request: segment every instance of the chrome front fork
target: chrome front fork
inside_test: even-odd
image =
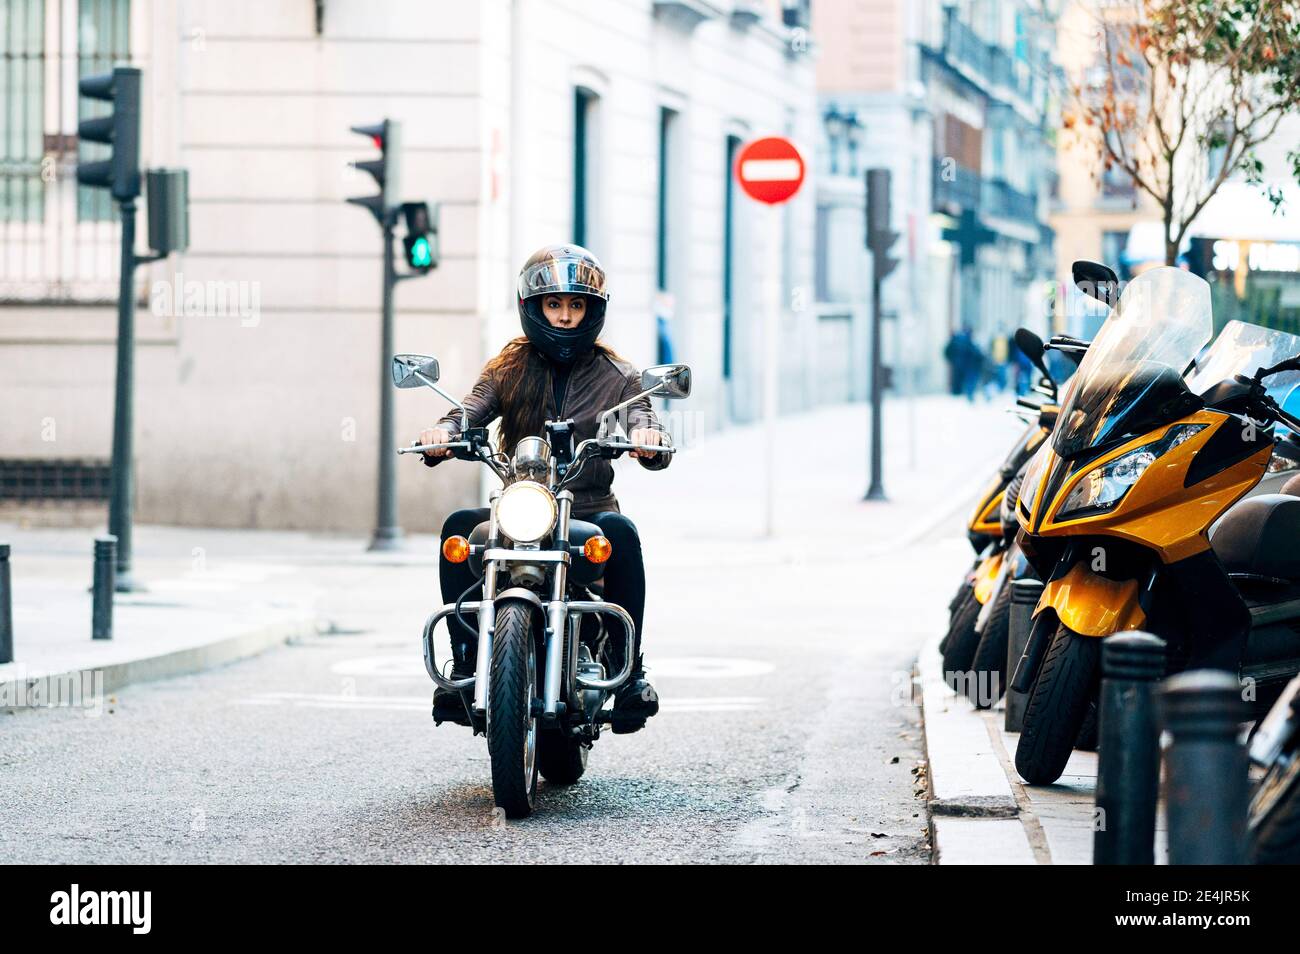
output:
[[[554,571],[551,598],[547,608],[546,653],[543,692],[543,715],[553,718],[559,714],[564,671],[563,666],[566,642],[571,641],[575,644],[568,647],[571,656],[576,652],[576,633],[571,635],[568,620],[566,597],[568,563],[557,562]],[[557,496],[558,510],[556,536],[567,545],[569,539],[570,519],[573,497],[571,491],[563,490]]]
[[[497,564],[488,561],[484,571],[483,597],[479,604],[477,615],[478,629],[478,640],[473,708],[480,712],[486,712],[488,704],[488,695],[492,654],[492,639],[494,631],[494,601],[497,590]],[[490,496],[490,518],[488,538],[490,546],[498,545],[499,531],[497,517],[497,503],[501,490],[493,490]]]

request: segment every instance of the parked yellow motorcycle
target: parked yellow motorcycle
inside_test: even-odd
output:
[[[949,685],[979,708],[991,707],[1001,695],[1006,681],[1005,664],[1012,579],[1027,570],[1015,541],[1018,526],[1013,511],[1025,466],[1046,439],[1056,422],[1058,388],[1043,358],[1045,347],[1039,336],[1023,328],[1016,333],[1016,344],[1044,374],[1036,390],[1042,399],[1020,397],[1012,410],[1028,425],[980,497],[968,523],[968,537],[978,557],[950,605],[950,627],[941,645],[945,678]],[[1088,343],[1060,335],[1049,344],[1079,361]]]
[[[1209,667],[1239,672],[1255,686],[1278,686],[1300,670],[1300,571],[1293,556],[1300,533],[1300,498],[1270,494],[1228,511],[1263,478],[1274,452],[1276,422],[1300,431],[1300,421],[1280,406],[1268,386],[1292,385],[1300,374],[1300,338],[1265,329],[1248,348],[1230,337],[1202,363],[1203,374],[1184,377],[1214,333],[1209,286],[1194,274],[1173,268],[1156,268],[1132,281],[1090,347],[1064,400],[1054,431],[1028,465],[1015,508],[1022,551],[1046,584],[1012,688],[1030,695],[1015,759],[1019,773],[1032,784],[1049,784],[1061,776],[1098,685],[1101,638],[1126,630],[1143,628],[1167,640],[1170,670]],[[1223,515],[1212,550],[1208,529]]]

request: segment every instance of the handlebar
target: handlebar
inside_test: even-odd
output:
[[[434,449],[473,450],[469,441],[452,442],[422,445],[416,444],[405,447],[400,447],[396,450],[398,454],[416,453],[423,453]]]
[[[658,453],[666,453],[671,454],[676,452],[677,448],[666,445],[635,444],[620,442],[608,442],[596,445],[604,452],[612,452],[619,453],[640,450]]]

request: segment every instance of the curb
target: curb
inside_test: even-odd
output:
[[[938,648],[940,638],[934,638],[924,646],[915,665],[921,693],[922,722],[930,791],[928,807],[935,864],[1035,864],[1035,854],[1020,815],[1020,807],[986,722],[942,680],[942,663]]]
[[[100,666],[56,672],[37,668],[26,671],[21,678],[0,682],[0,708],[28,709],[50,707],[46,705],[28,705],[29,689],[39,683],[67,684],[71,681],[82,685],[85,674],[100,674],[102,682],[97,688],[107,693],[116,691],[130,684],[164,679],[203,671],[248,658],[294,639],[318,634],[320,626],[319,617],[312,615],[265,625],[201,645]]]

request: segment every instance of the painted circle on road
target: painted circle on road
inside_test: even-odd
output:
[[[754,677],[768,674],[775,669],[774,664],[761,660],[727,657],[687,656],[657,658],[652,656],[647,660],[650,677],[706,679],[729,679]],[[427,678],[422,656],[412,654],[390,655],[348,658],[334,663],[329,667],[332,673],[343,676],[389,678]]]
[[[647,659],[648,676],[652,679],[658,677],[714,679],[746,678],[768,674],[775,669],[774,664],[760,660],[726,657],[715,657],[693,656],[656,658],[651,654]]]
[[[332,673],[345,676],[419,678],[428,679],[422,656],[415,654],[400,654],[350,658],[333,663],[329,668]]]

